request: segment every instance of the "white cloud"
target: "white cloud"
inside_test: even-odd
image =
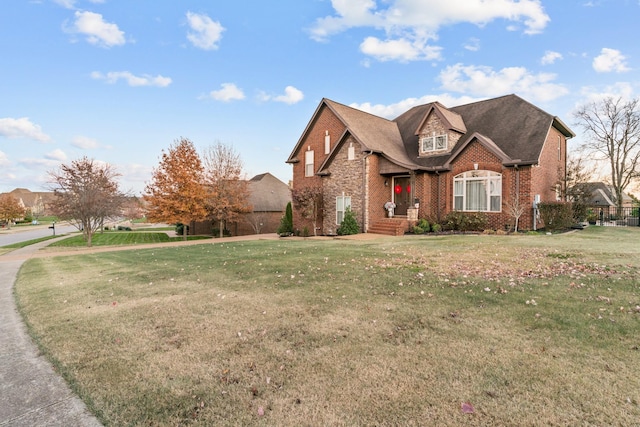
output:
[[[83,136],[77,136],[72,139],[71,144],[72,145],[78,148],[87,150],[92,149],[97,149],[100,145],[97,140]]]
[[[270,95],[264,92],[259,92],[258,99],[265,102],[269,101],[280,102],[285,103],[290,105],[295,104],[299,102],[304,99],[304,95],[302,91],[292,86],[287,86],[285,89],[285,93],[281,95]]]
[[[373,47],[374,52],[386,51],[386,55],[376,55],[377,57],[390,59],[394,56],[402,60],[409,58],[425,59],[425,55],[389,54],[390,47],[404,51],[415,43],[424,50],[428,47],[432,55],[435,48],[427,45],[427,41],[437,39],[437,32],[443,26],[467,23],[483,26],[497,19],[502,19],[524,25],[524,33],[529,34],[540,33],[550,20],[539,0],[450,0],[446,1],[438,0],[382,0],[379,5],[377,0],[331,0],[335,15],[319,18],[310,30],[311,37],[318,41],[326,41],[330,36],[353,28],[366,27],[385,31],[387,38],[385,43],[371,37],[366,46]],[[393,41],[404,41],[399,45],[392,45]]]
[[[222,36],[222,32],[226,29],[218,22],[214,21],[206,15],[189,12],[186,13],[188,24],[191,30],[187,35],[187,39],[196,47],[206,50],[215,50],[219,48],[218,43]]]
[[[373,57],[381,61],[397,60],[401,62],[405,62],[419,60],[433,60],[440,59],[441,48],[427,45],[425,40],[412,40],[403,38],[383,41],[375,37],[367,37],[360,46],[360,50],[365,54]]]
[[[415,106],[437,101],[448,107],[452,107],[477,101],[483,98],[475,98],[467,96],[456,97],[446,93],[438,95],[427,95],[417,98],[408,98],[392,104],[386,105],[382,104],[360,103],[352,103],[350,106],[381,117],[392,119],[397,117],[411,108]]]
[[[581,105],[588,102],[596,102],[609,97],[614,98],[621,98],[629,101],[635,97],[635,91],[633,85],[627,82],[617,82],[613,84],[603,87],[595,88],[597,87],[588,86],[581,88],[581,94],[584,99],[580,101],[577,105]]]
[[[10,165],[10,162],[5,152],[0,151],[0,166],[1,166],[5,167]]]
[[[533,74],[524,67],[510,67],[495,71],[490,67],[484,66],[465,66],[461,64],[457,64],[444,69],[439,76],[443,89],[461,93],[471,94],[484,97],[493,97],[513,93],[537,101],[549,101],[560,97],[568,93],[567,88],[552,81],[556,79],[556,74],[546,73]]]
[[[55,3],[65,8],[70,9],[74,9],[75,7],[76,0],[53,0],[54,2]]]
[[[125,80],[129,86],[135,87],[146,86],[167,87],[172,83],[172,79],[168,77],[160,76],[162,75],[152,76],[146,74],[139,76],[137,76],[127,71],[115,72],[108,72],[106,75],[96,71],[91,73],[91,78],[98,80],[103,80],[108,83],[113,84],[120,80]]]
[[[61,162],[66,160],[67,158],[66,154],[61,150],[57,149],[49,153],[45,154],[45,158],[48,160],[60,161]]]
[[[595,71],[600,73],[609,72],[625,72],[630,70],[626,63],[626,58],[619,50],[607,48],[603,48],[600,55],[594,58],[592,65]]]
[[[43,142],[48,142],[51,138],[42,131],[40,126],[33,123],[26,117],[16,119],[14,118],[0,118],[0,135],[11,139],[18,138],[24,138],[31,139]]]
[[[562,60],[563,58],[562,54],[552,51],[546,51],[544,55],[541,60],[542,65],[549,65],[554,63],[558,60]]]
[[[82,34],[86,36],[89,43],[104,47],[111,47],[126,44],[125,33],[120,30],[116,24],[105,22],[102,15],[97,13],[86,11],[75,11],[75,20],[71,32]]]
[[[464,46],[465,49],[474,52],[479,50],[480,48],[480,40],[476,38],[470,38]]]
[[[285,94],[274,97],[274,101],[279,102],[285,103],[290,105],[295,104],[303,100],[304,96],[303,92],[296,88],[292,86],[287,86],[285,89]]]
[[[245,99],[245,95],[243,91],[234,84],[232,83],[223,83],[220,90],[215,91],[211,91],[208,97],[218,101],[229,102],[235,100],[241,100]]]

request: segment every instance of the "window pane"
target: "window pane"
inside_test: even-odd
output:
[[[440,136],[436,137],[436,149],[445,149],[446,147],[446,136],[442,135],[444,136]]]
[[[425,151],[431,151],[433,150],[434,138],[432,137],[424,137],[422,141],[422,150]]]
[[[491,211],[495,212],[499,212],[501,209],[501,197],[499,196],[491,196]]]
[[[464,210],[463,209],[463,196],[455,196],[454,199],[454,209],[460,211]]]
[[[472,181],[467,181],[467,185],[466,210],[479,211],[487,211],[487,191],[486,186],[484,181],[478,181],[474,180]]]
[[[314,152],[312,151],[308,151],[306,152],[305,153],[305,176],[313,176],[314,172]]]
[[[464,188],[462,179],[458,181],[454,181],[454,195],[457,196],[461,196],[464,194],[463,190]]]
[[[344,199],[344,201],[345,211],[347,207],[351,207],[351,197],[349,196],[345,196]]]

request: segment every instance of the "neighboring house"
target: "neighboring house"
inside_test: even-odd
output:
[[[17,199],[21,206],[31,212],[32,216],[36,219],[42,216],[51,215],[48,206],[53,197],[55,197],[53,192],[33,192],[27,189],[21,188],[17,188],[8,193],[8,194]]]
[[[584,186],[591,195],[585,202],[587,205],[594,206],[601,206],[616,207],[616,196],[613,187],[603,182],[588,182],[580,185]],[[633,207],[633,199],[627,194],[623,192],[621,208],[629,208]]]
[[[387,202],[395,202],[396,235],[407,230],[411,222],[423,217],[436,222],[452,211],[486,213],[490,229],[502,229],[514,222],[508,209],[518,203],[526,208],[519,221],[520,229],[534,229],[533,201],[556,201],[561,193],[557,185],[565,176],[567,139],[576,136],[559,118],[549,114],[515,95],[501,97],[450,108],[437,102],[416,106],[393,120],[388,120],[327,99],[321,101],[286,162],[293,165],[293,192],[309,186],[322,189],[322,208],[316,221],[318,234],[334,235],[346,207],[350,207],[363,231],[376,232],[387,219],[388,214],[384,207]],[[294,207],[294,228],[312,228],[311,220],[302,218]]]
[[[248,181],[249,203],[252,207],[252,212],[243,215],[243,219],[236,224],[236,235],[242,235],[272,233],[276,232],[280,224],[281,219],[285,213],[286,207],[291,200],[291,193],[289,185],[284,183],[269,173],[264,173],[253,177]]]
[[[240,220],[236,223],[225,225],[231,234],[236,236],[256,234],[275,233],[286,210],[286,206],[291,200],[291,192],[289,186],[278,179],[270,173],[264,173],[255,176],[247,181],[248,196],[252,211],[241,216]],[[213,223],[209,221],[191,223],[190,234],[212,234]]]

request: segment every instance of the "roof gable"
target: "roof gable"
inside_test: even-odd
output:
[[[503,164],[513,161],[509,156],[504,153],[491,139],[475,132],[461,144],[457,144],[455,149],[445,163],[443,167],[448,169],[455,159],[461,154],[463,150],[473,142],[478,142],[489,151],[500,159]]]
[[[415,135],[419,135],[427,122],[431,114],[433,113],[439,118],[446,129],[455,131],[461,133],[466,133],[466,127],[463,119],[459,114],[449,110],[438,102],[433,102],[427,109],[422,120],[415,131]]]

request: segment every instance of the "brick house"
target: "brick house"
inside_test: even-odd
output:
[[[269,173],[264,173],[255,176],[247,181],[248,203],[251,207],[251,212],[242,214],[237,222],[226,224],[226,228],[232,235],[237,236],[271,233],[275,233],[285,212],[287,204],[291,201],[291,192],[288,185]],[[191,221],[189,228],[189,234],[208,235],[212,234],[212,230],[217,227],[217,221],[215,225],[210,219],[205,221]]]
[[[535,228],[533,208],[534,201],[556,201],[562,193],[556,185],[565,174],[567,140],[576,135],[560,120],[514,94],[451,108],[436,102],[414,107],[393,120],[388,120],[327,99],[321,101],[287,160],[293,167],[293,191],[311,186],[322,188],[321,208],[316,222],[319,234],[334,235],[347,206],[351,208],[363,232],[381,232],[384,222],[395,221],[394,235],[407,231],[413,221],[423,217],[436,222],[452,211],[485,212],[491,229],[503,229],[514,221],[509,211],[517,202],[527,207],[518,222],[521,229]],[[302,218],[294,207],[294,227],[312,229],[310,220]],[[396,203],[392,220],[384,207],[387,202]]]

